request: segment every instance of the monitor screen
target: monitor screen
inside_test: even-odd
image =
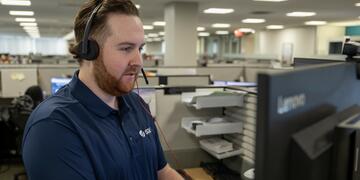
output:
[[[306,178],[301,179],[330,179],[331,167],[332,145],[331,141],[320,140],[314,144],[312,137],[328,137],[325,133],[331,133],[336,123],[331,117],[345,110],[354,105],[360,105],[360,81],[356,76],[356,69],[354,63],[330,63],[303,67],[290,72],[269,74],[258,74],[258,81],[257,121],[256,136],[255,179],[260,180],[270,179],[285,180],[300,179],[293,176],[296,174],[305,174]],[[299,168],[300,162],[296,150],[306,152],[305,150],[296,148],[303,140],[309,147],[307,148],[319,148],[318,154],[311,157],[308,163],[308,168]],[[328,131],[323,129],[328,127]],[[311,130],[303,131],[308,128]],[[323,131],[316,131],[320,129]]]
[[[71,78],[70,78],[54,77],[52,78],[51,79],[51,93],[54,94],[62,87],[67,84],[71,81]]]

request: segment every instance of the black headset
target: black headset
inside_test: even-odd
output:
[[[96,60],[99,54],[99,47],[98,43],[94,40],[89,38],[90,34],[90,32],[94,19],[94,18],[101,7],[102,5],[101,1],[94,9],[91,14],[86,24],[84,33],[83,38],[81,42],[79,42],[77,49],[77,53],[76,58],[84,59],[90,61]],[[141,70],[141,71],[144,78],[146,84],[148,84],[148,81],[145,73],[142,67]]]

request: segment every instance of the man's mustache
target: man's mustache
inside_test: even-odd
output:
[[[133,74],[137,75],[140,71],[141,70],[141,66],[139,65],[132,65],[128,66],[129,67],[125,70],[124,74]]]

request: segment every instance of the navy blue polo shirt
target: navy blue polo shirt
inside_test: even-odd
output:
[[[135,180],[148,180],[157,179],[157,171],[165,167],[167,163],[164,157],[158,136],[157,131],[152,118],[144,109],[149,107],[144,105],[142,100],[137,94],[133,93],[118,97],[119,106],[119,110],[114,110],[106,104],[99,98],[84,84],[78,78],[77,72],[69,84],[60,89],[57,93],[48,98],[35,109],[29,118],[25,128],[23,143],[23,161],[29,178],[35,180],[116,180],[124,179]]]

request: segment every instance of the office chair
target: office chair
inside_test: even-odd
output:
[[[21,130],[21,135],[19,136],[22,137],[25,125],[27,119],[31,112],[27,110],[31,109],[32,110],[36,108],[44,99],[43,92],[41,88],[41,87],[35,85],[30,87],[25,91],[25,95],[23,97],[19,97],[16,104],[18,104],[18,107],[20,107],[24,109],[16,119],[21,122],[17,123]],[[21,172],[14,174],[14,180],[28,179],[27,178],[25,170],[24,172]],[[21,143],[21,138],[20,138],[18,143]],[[20,153],[20,148],[19,151]]]
[[[32,110],[33,109],[35,109],[44,99],[43,91],[41,87],[36,85],[30,87],[25,91],[25,95],[26,95],[30,96],[33,102]]]

